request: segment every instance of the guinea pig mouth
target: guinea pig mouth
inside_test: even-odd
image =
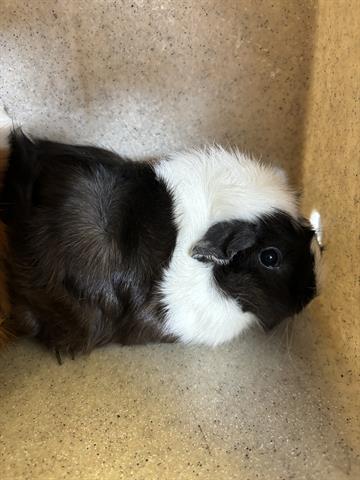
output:
[[[256,323],[266,332],[270,331],[276,326],[284,320],[294,314],[296,313],[286,305],[282,305],[277,302],[270,302],[265,299],[261,302],[261,306],[259,303],[256,305],[242,298],[240,302],[242,310],[252,313],[256,319]]]
[[[253,309],[248,305],[248,310],[252,310],[257,320],[257,322],[265,332],[270,332],[275,327],[281,323],[295,316],[305,309],[310,302],[317,296],[317,286],[316,284],[306,287],[301,293],[301,298],[299,298],[299,292],[296,292],[293,297],[293,301],[291,301],[286,305],[279,303],[265,304],[261,307],[263,308]]]

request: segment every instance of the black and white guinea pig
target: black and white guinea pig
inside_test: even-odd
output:
[[[132,344],[175,341],[213,346],[229,341],[256,322],[269,329],[282,320],[302,310],[317,293],[316,269],[320,250],[313,229],[299,214],[295,195],[281,170],[254,161],[238,151],[227,151],[218,146],[174,154],[155,163],[133,162],[100,148],[68,145],[30,138],[17,129],[8,136],[9,160],[1,202],[1,219],[7,224],[11,254],[9,261],[9,285],[13,303],[13,315],[6,326],[13,334],[34,336],[56,351],[75,353],[89,351],[97,346],[113,342]]]

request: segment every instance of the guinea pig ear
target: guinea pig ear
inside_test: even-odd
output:
[[[210,262],[218,264],[224,264],[229,263],[234,256],[240,251],[250,248],[256,242],[256,225],[250,222],[236,221],[230,222],[220,222],[210,227],[202,239],[199,240],[193,247],[191,251],[191,257],[198,260],[206,263]]]

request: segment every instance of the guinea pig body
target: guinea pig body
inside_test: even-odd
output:
[[[92,147],[67,145],[41,140],[30,140],[19,130],[10,136],[10,160],[1,202],[6,206],[1,215],[9,231],[11,254],[9,265],[10,289],[14,306],[8,328],[14,333],[36,336],[50,348],[67,352],[87,352],[97,346],[112,342],[127,344],[167,341],[216,345],[230,340],[256,321],[269,328],[285,318],[301,310],[316,294],[315,262],[313,250],[314,232],[299,215],[294,194],[288,186],[285,176],[278,169],[260,164],[236,151],[229,152],[217,147],[177,154],[153,164],[126,160],[111,152]]]

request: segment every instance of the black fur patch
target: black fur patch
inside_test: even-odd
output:
[[[112,341],[124,344],[174,340],[161,334],[162,314],[156,291],[156,287],[172,255],[177,234],[173,218],[172,199],[164,184],[158,180],[152,167],[148,164],[128,161],[111,152],[92,147],[67,145],[45,141],[31,141],[19,131],[12,134],[12,150],[1,200],[3,207],[1,215],[8,227],[12,254],[9,262],[11,291],[14,304],[14,316],[9,325],[14,332],[36,336],[51,348],[62,351],[85,352]]]
[[[290,216],[282,212],[277,213],[261,218],[255,223],[251,225],[250,230],[255,228],[256,240],[248,249],[240,249],[228,264],[214,266],[214,275],[218,286],[226,294],[236,299],[244,311],[250,311],[257,316],[265,328],[271,328],[285,318],[298,312],[307,305],[316,294],[316,282],[314,270],[314,258],[309,246],[314,234],[311,228],[294,221]],[[276,247],[282,253],[282,261],[278,268],[270,269],[264,267],[259,260],[259,254],[261,250],[268,247]],[[235,222],[229,222],[229,234],[234,235],[233,228]],[[220,230],[224,230],[223,224]]]

